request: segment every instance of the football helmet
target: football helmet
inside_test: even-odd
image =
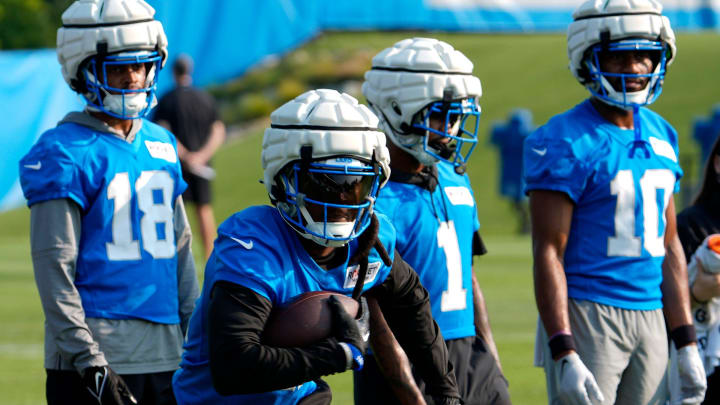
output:
[[[382,51],[373,58],[371,71],[366,72],[362,91],[370,106],[380,118],[380,126],[395,145],[407,152],[424,165],[432,165],[441,160],[449,162],[462,172],[478,140],[477,136],[480,112],[478,101],[482,94],[481,81],[472,74],[473,65],[468,58],[448,44],[439,40],[426,38],[414,38],[403,40]]]
[[[153,19],[154,9],[142,0],[77,0],[62,15],[63,25],[57,31],[57,48],[58,60],[62,67],[63,77],[73,90],[83,95],[88,104],[88,109],[101,112],[122,119],[133,119],[145,116],[157,102],[155,97],[157,77],[167,58],[167,40],[161,23]],[[119,65],[145,64],[146,78],[143,88],[137,89],[125,89],[112,87],[108,82],[107,77],[108,70]]]
[[[625,109],[651,104],[662,93],[662,86],[667,67],[672,63],[677,53],[674,34],[667,17],[662,15],[662,6],[657,0],[588,0],[579,6],[573,14],[573,21],[568,28],[567,39],[568,54],[570,61],[570,69],[579,82],[587,88],[593,96],[608,104]],[[647,51],[653,59],[654,69],[650,74],[609,73],[601,70],[600,59],[606,52],[622,52],[624,51]],[[648,77],[648,84],[641,91],[626,91],[626,79]],[[610,78],[618,78],[621,88],[617,89],[610,82],[615,80]]]
[[[287,223],[302,236],[324,246],[342,246],[360,235],[370,224],[375,199],[379,190],[390,176],[389,157],[384,134],[378,129],[378,119],[369,109],[347,94],[333,90],[321,89],[306,92],[275,110],[271,115],[271,124],[264,134],[262,150],[262,166],[264,170],[264,183],[271,200]]]

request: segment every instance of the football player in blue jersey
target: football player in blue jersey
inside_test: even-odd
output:
[[[678,139],[676,131],[660,116],[645,107],[660,95],[666,70],[676,56],[675,36],[659,2],[652,0],[587,0],[578,7],[568,30],[568,52],[572,74],[590,91],[590,98],[551,119],[526,139],[524,153],[526,189],[530,196],[536,300],[540,317],[536,350],[537,363],[544,363],[550,404],[664,404],[667,396],[665,378],[668,359],[667,329],[678,352],[677,368],[682,380],[682,403],[700,403],[705,391],[705,378],[690,316],[686,265],[676,229],[673,193],[678,191],[682,171],[678,163]]]
[[[199,290],[190,248],[191,236],[181,197],[186,185],[182,180],[174,136],[168,131],[142,118],[155,103],[155,79],[167,56],[167,42],[161,23],[153,19],[154,10],[142,0],[86,0],[73,3],[63,14],[63,25],[58,31],[58,57],[66,82],[88,102],[85,111],[69,113],[55,128],[44,133],[20,163],[21,184],[31,210],[31,251],[36,281],[45,315],[45,367],[47,371],[46,397],[49,404],[173,404],[171,377],[180,362],[184,335]]]
[[[302,294],[315,291],[333,291],[359,299],[371,294],[390,319],[389,323],[428,383],[430,390],[438,404],[460,404],[457,388],[442,337],[432,317],[427,293],[412,270],[397,254],[395,230],[385,216],[373,213],[375,197],[390,175],[388,152],[375,115],[349,95],[330,90],[312,90],[283,105],[271,114],[271,126],[264,133],[262,157],[264,183],[273,206],[253,206],[234,214],[220,225],[212,254],[206,266],[202,294],[191,320],[181,368],[174,377],[174,389],[179,404],[330,404],[330,389],[319,377],[362,367],[366,340],[359,326],[343,309],[332,304],[333,323],[331,336],[304,347],[275,347],[263,340],[263,331],[273,309],[281,308]]]
[[[480,80],[472,74],[473,64],[468,58],[445,42],[426,38],[414,38],[401,41],[373,57],[372,69],[366,73],[362,90],[370,106],[380,118],[381,127],[388,136],[392,173],[388,183],[376,202],[376,210],[389,218],[397,230],[396,249],[418,274],[423,285],[429,292],[433,315],[442,331],[455,372],[461,397],[465,404],[509,404],[508,384],[501,372],[499,360],[489,323],[482,292],[473,273],[473,256],[484,254],[485,249],[478,231],[479,225],[473,192],[465,168],[469,157],[476,145],[480,111],[478,100],[482,93]],[[410,395],[397,388],[399,376],[392,374],[393,367],[382,363],[398,360],[378,355],[368,360],[365,369],[355,373],[355,403],[365,405],[390,404]],[[419,377],[416,383],[421,391],[424,383]],[[373,342],[373,349],[383,344]]]

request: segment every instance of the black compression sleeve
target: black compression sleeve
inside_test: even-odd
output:
[[[329,338],[315,344],[301,348],[277,348],[261,344],[261,335],[272,308],[271,303],[264,297],[247,288],[232,283],[220,281],[214,284],[210,300],[208,319],[208,330],[210,367],[214,388],[222,395],[257,393],[292,387],[318,378],[324,375],[345,371],[347,362],[344,350],[334,338]]]
[[[426,393],[434,395],[459,398],[458,390],[453,370],[448,358],[447,348],[437,325],[432,316],[428,293],[422,285],[415,271],[395,251],[395,258],[391,272],[383,284],[370,290],[377,299],[392,331],[426,384]]]

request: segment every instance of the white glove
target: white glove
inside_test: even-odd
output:
[[[680,404],[684,405],[699,404],[704,400],[707,382],[704,367],[696,344],[689,344],[677,350],[677,361],[676,365],[680,379],[680,398],[673,405]]]
[[[583,363],[576,352],[571,353],[555,361],[555,379],[561,403],[571,405],[590,405],[603,402],[604,398],[593,375]]]

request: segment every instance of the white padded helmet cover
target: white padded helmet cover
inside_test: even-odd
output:
[[[167,57],[167,40],[161,23],[153,18],[155,10],[143,0],[77,0],[62,15],[63,26],[57,30],[57,48],[58,60],[62,67],[62,73],[65,80],[74,90],[78,90],[75,86],[75,81],[78,77],[78,69],[85,60],[97,54],[98,43],[107,43],[107,53],[114,53],[129,50],[157,50],[161,56],[163,67]]]
[[[400,41],[376,55],[372,61],[372,70],[366,72],[362,92],[368,101],[380,116],[381,124],[387,135],[394,139],[402,124],[411,125],[414,115],[432,102],[443,100],[445,88],[453,88],[453,101],[473,97],[477,100],[482,94],[481,81],[472,74],[473,64],[466,56],[445,42],[428,38],[413,38]]]
[[[650,40],[660,40],[666,43],[670,49],[667,61],[668,66],[673,62],[677,51],[675,41],[675,37],[667,17],[661,15],[662,6],[657,0],[588,0],[581,4],[572,15],[574,20],[569,26],[567,36],[567,48],[570,61],[570,69],[581,84],[586,84],[586,78],[582,75],[584,58],[588,49],[601,42],[601,33],[605,31],[609,32],[611,41],[633,38],[642,38]]]
[[[380,187],[385,184],[390,175],[389,158],[385,136],[378,128],[378,119],[373,112],[350,95],[327,89],[307,91],[277,109],[271,115],[271,124],[276,126],[321,127],[320,129],[294,128],[267,128],[264,134],[262,150],[262,166],[264,170],[264,183],[269,195],[276,200],[278,196],[274,196],[272,190],[278,172],[290,162],[301,159],[300,148],[307,145],[312,146],[312,159],[340,155],[350,155],[370,160],[374,154],[386,177]]]

